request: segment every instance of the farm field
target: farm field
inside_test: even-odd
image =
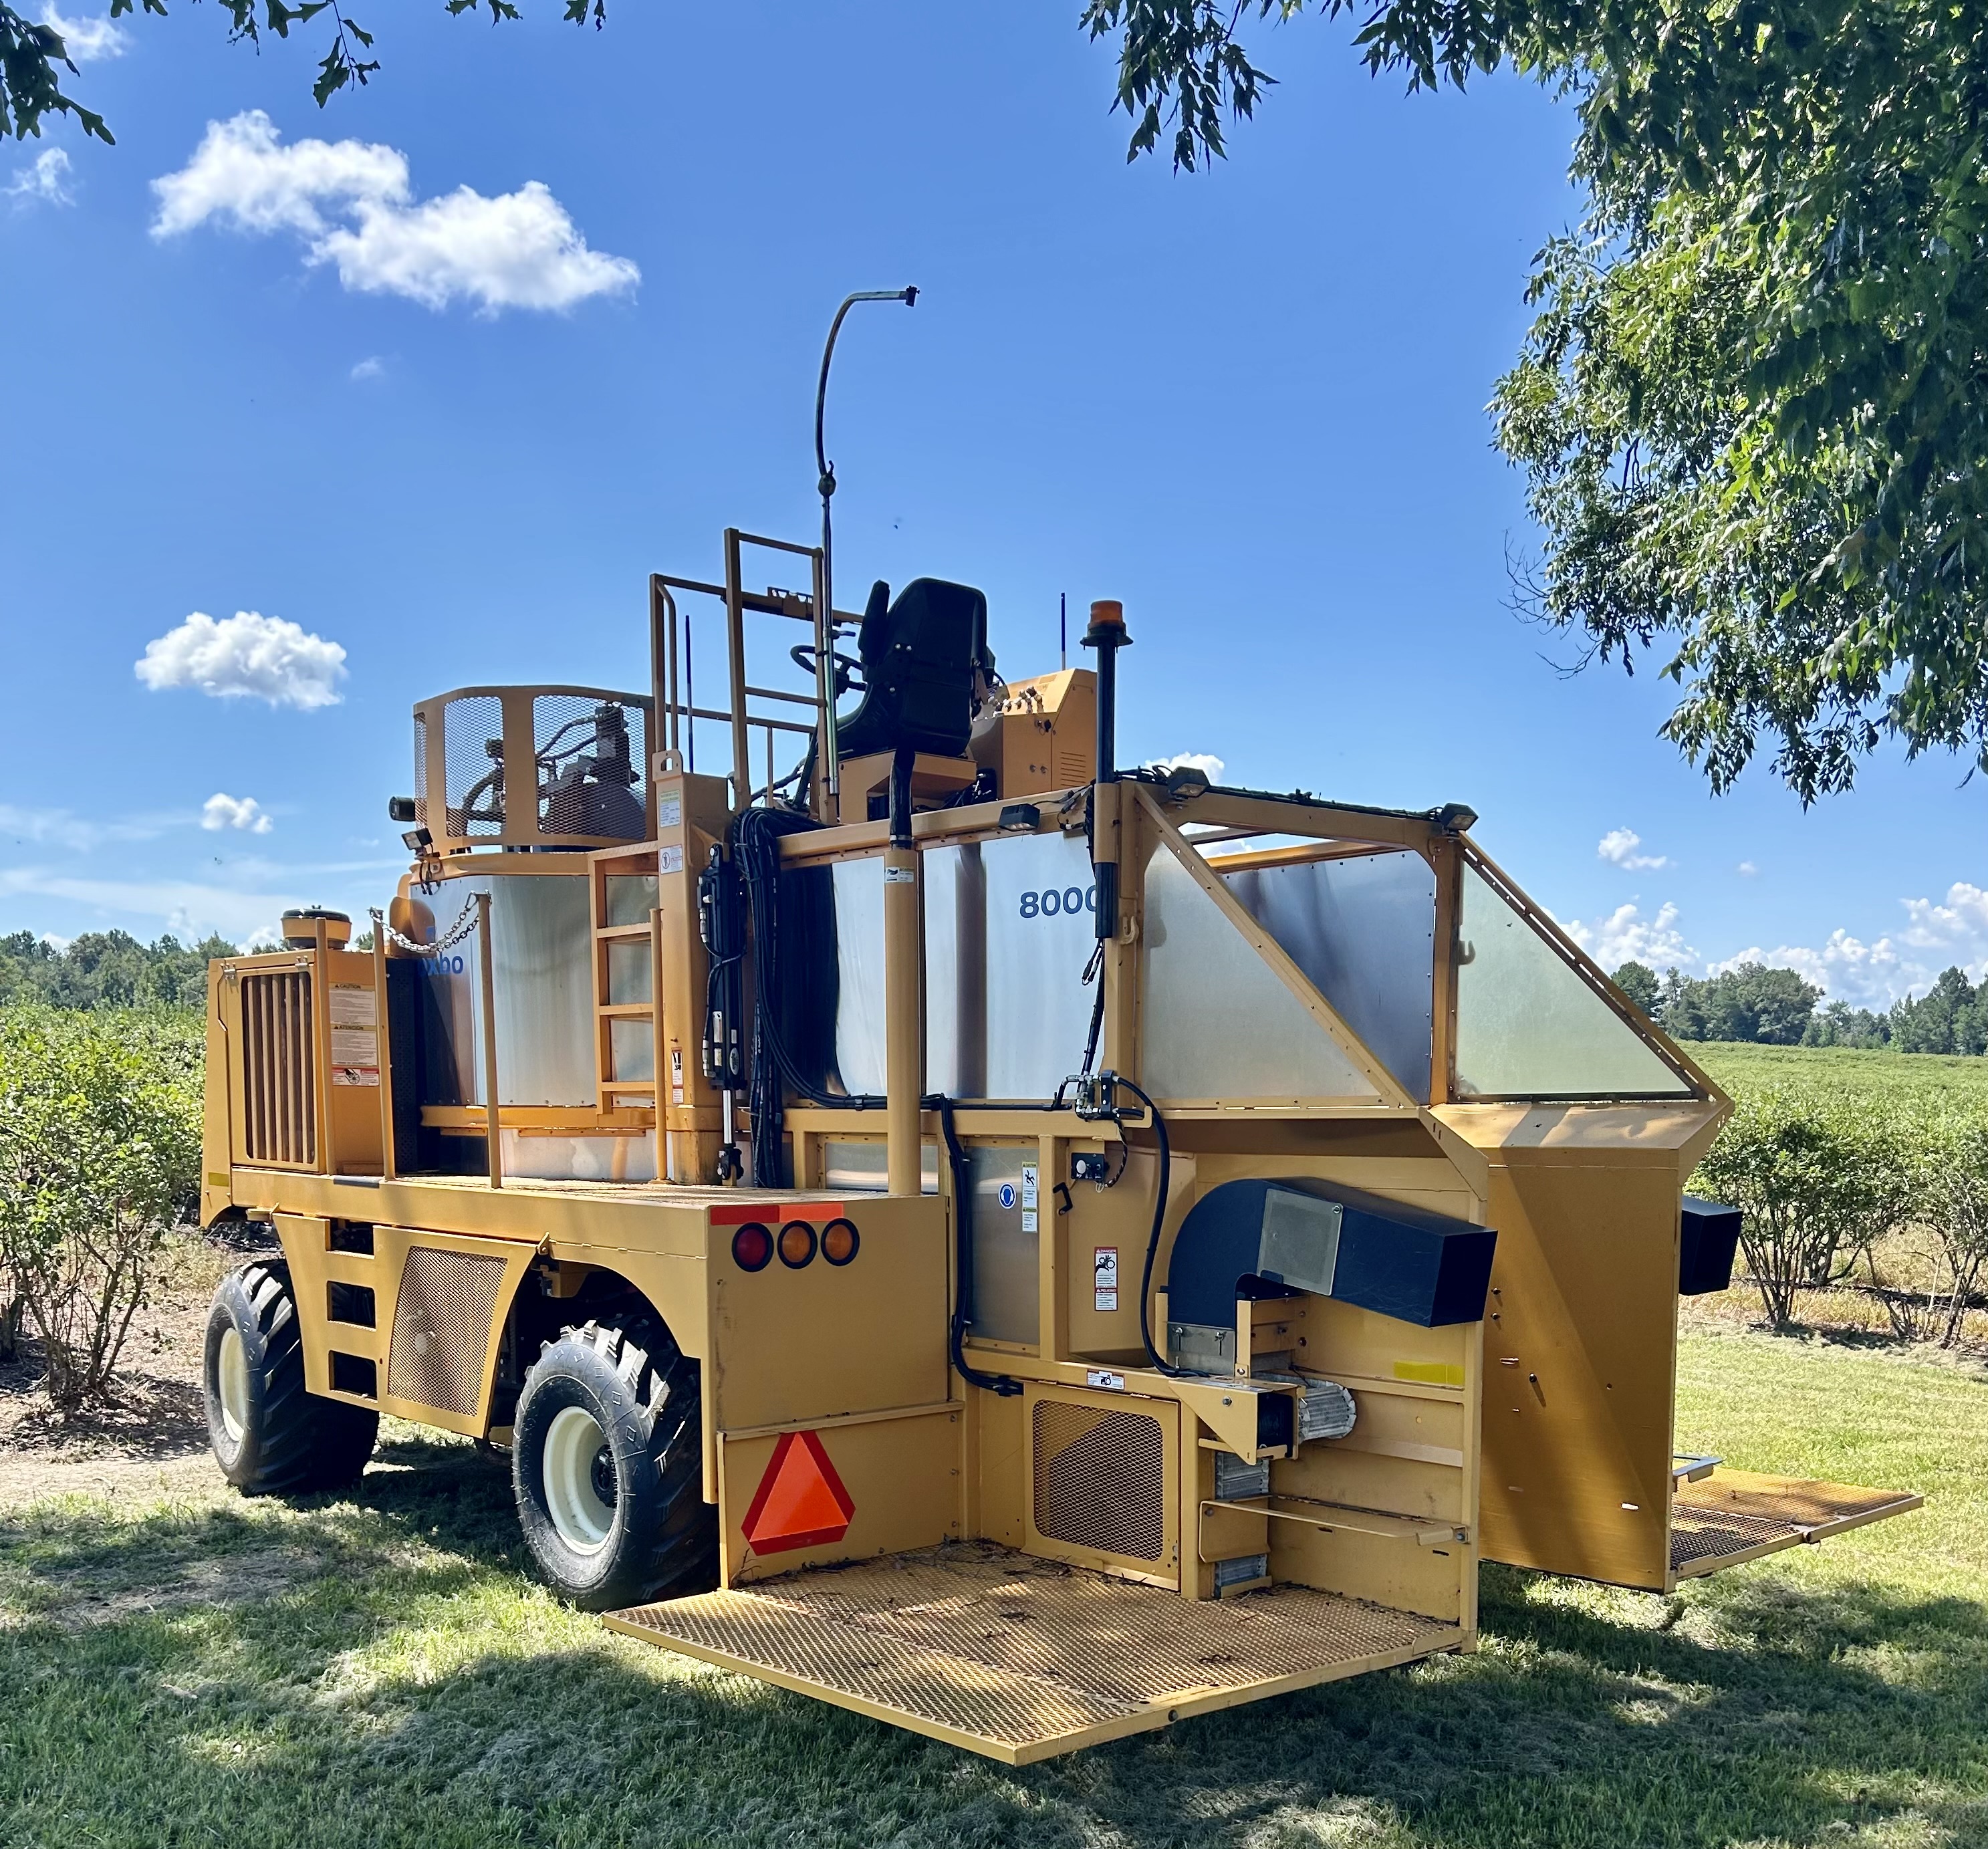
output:
[[[1686,1043],[1684,1050],[1719,1083],[1732,1092],[1772,1085],[1820,1089],[1914,1102],[1969,1102],[1988,1106],[1988,1057],[1929,1055],[1854,1048],[1782,1046],[1721,1042]]]

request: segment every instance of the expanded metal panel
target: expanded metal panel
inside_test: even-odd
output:
[[[432,829],[434,825],[428,813],[428,722],[425,714],[418,712],[414,715],[414,794],[417,824]]]
[[[1164,1555],[1165,1539],[1165,1479],[1164,1435],[1159,1421],[1151,1415],[1059,1400],[1038,1400],[1033,1415],[1033,1520],[1036,1532],[1052,1540],[1143,1562],[1158,1563]]]
[[[762,1581],[749,1590],[702,1595],[610,1615],[609,1624],[636,1635],[796,1684],[828,1699],[906,1723],[958,1730],[965,1743],[1002,1756],[1037,1757],[1123,1731],[1133,1716],[1160,1717],[1177,1701],[1205,1692],[1279,1689],[1344,1673],[1351,1665],[1456,1648],[1463,1639],[1457,1626],[1291,1585],[1203,1602],[975,1541]]]
[[[504,719],[502,699],[492,695],[472,695],[449,701],[443,709],[445,778],[446,836],[458,840],[501,835],[504,830],[506,797],[503,755]]]
[[[645,837],[644,766],[646,762],[644,711],[634,703],[567,693],[537,695],[532,701],[533,749],[537,769],[538,827],[548,837],[576,836],[637,840]]]
[[[244,1101],[243,1148],[248,1162],[312,1168],[317,1162],[315,1055],[310,973],[300,969],[245,973],[240,978],[241,1035],[239,1046]]]
[[[394,1397],[467,1417],[475,1415],[481,1398],[490,1323],[505,1266],[499,1257],[414,1245],[406,1255],[396,1304],[386,1391]]]
[[[1675,1491],[1670,1541],[1672,1572],[1686,1578],[1717,1570],[1722,1563],[1801,1543],[1865,1522],[1906,1512],[1920,1504],[1916,1493],[1808,1480],[1758,1477],[1750,1472],[1722,1470],[1706,1479],[1680,1483]]]

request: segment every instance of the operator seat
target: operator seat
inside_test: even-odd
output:
[[[907,584],[892,602],[888,583],[877,580],[871,589],[857,640],[866,688],[856,711],[837,723],[837,757],[844,760],[903,749],[955,758],[965,753],[976,702],[993,671],[993,658],[986,645],[986,600],[978,589],[943,580],[921,577]]]

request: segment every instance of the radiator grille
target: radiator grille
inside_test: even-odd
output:
[[[299,968],[244,974],[240,981],[242,1038],[240,1049],[244,1100],[243,1148],[247,1161],[301,1168],[315,1168],[317,1159],[312,997],[309,970]]]
[[[1033,1523],[1038,1533],[1050,1539],[1145,1562],[1159,1562],[1165,1550],[1165,1475],[1162,1428],[1151,1415],[1046,1398],[1035,1404],[1033,1418]]]
[[[466,1417],[475,1415],[481,1398],[490,1323],[505,1266],[501,1258],[416,1246],[407,1252],[396,1303],[386,1388],[391,1396]]]

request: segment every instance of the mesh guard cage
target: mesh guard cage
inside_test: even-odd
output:
[[[644,696],[580,686],[463,688],[418,702],[414,710],[417,816],[444,856],[479,849],[598,849],[647,839],[648,833],[650,700]]]
[[[505,1266],[502,1258],[414,1245],[407,1252],[396,1303],[387,1379],[388,1395],[467,1418],[475,1415],[481,1401],[489,1328]]]
[[[1158,1563],[1165,1551],[1165,1477],[1164,1434],[1159,1421],[1148,1415],[1045,1398],[1033,1408],[1033,1523],[1039,1533],[1054,1540],[1138,1561]]]
[[[537,769],[538,827],[544,836],[604,837],[637,841],[644,837],[646,749],[644,712],[640,705],[607,696],[560,692],[539,694],[532,700],[533,747]]]
[[[493,695],[474,695],[449,701],[442,710],[445,776],[445,833],[455,839],[499,837],[505,832],[505,801],[502,701]]]

